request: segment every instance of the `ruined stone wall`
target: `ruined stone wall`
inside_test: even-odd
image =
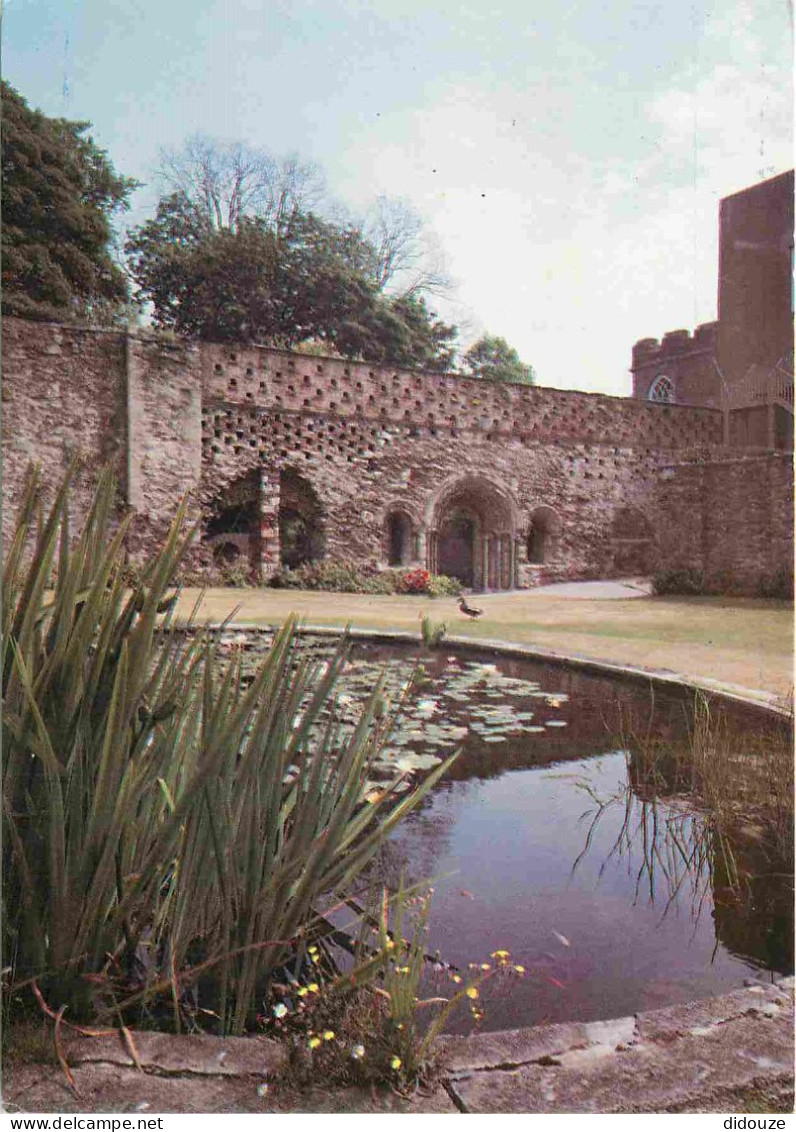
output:
[[[440,500],[461,481],[480,494],[482,518],[489,519],[490,491],[511,520],[511,551],[517,582],[608,574],[618,569],[618,550],[633,551],[635,534],[620,516],[630,510],[655,539],[654,490],[662,465],[690,454],[715,452],[722,435],[718,412],[543,388],[491,385],[468,379],[398,371],[259,348],[191,344],[164,337],[4,320],[4,488],[7,515],[13,511],[28,460],[39,459],[48,483],[59,481],[69,453],[79,450],[92,470],[111,459],[120,477],[121,499],[139,512],[137,548],[157,539],[181,496],[190,490],[204,519],[215,513],[238,481],[250,475],[249,493],[260,512],[250,537],[271,566],[278,565],[279,472],[288,469],[303,477],[317,496],[327,555],[386,566],[389,555],[388,515],[395,510],[412,517],[413,553],[422,564],[434,556],[426,539],[439,519]],[[549,535],[544,561],[528,562],[531,519],[543,509]],[[212,546],[197,549],[195,563],[212,560]]]
[[[340,360],[290,354],[264,348],[204,344],[202,350],[204,405],[228,404],[306,414],[393,426],[399,425],[422,430],[422,434],[453,436],[475,433],[498,443],[509,437],[527,444],[566,441],[652,448],[684,448],[721,443],[721,415],[711,410],[641,403],[637,400],[579,392],[487,382],[450,375],[436,375],[380,368]],[[220,436],[215,440],[242,450],[252,441],[243,428],[239,437]]]
[[[184,341],[130,336],[127,345],[126,370],[128,429],[129,439],[127,457],[127,499],[129,504],[158,524],[168,521],[182,496],[199,488],[201,476],[201,428],[202,406],[200,353],[197,347]]]
[[[111,462],[122,481],[126,465],[125,342],[124,334],[4,318],[2,330],[2,380],[3,522],[4,540],[8,539],[30,464],[40,464],[46,497],[59,482],[73,457],[81,457],[82,467],[75,483],[72,497],[76,518],[85,513],[99,467]]]
[[[630,507],[639,511],[653,528],[650,503],[659,468],[669,458],[658,449],[569,441],[527,444],[509,436],[491,440],[475,432],[464,436],[399,425],[379,425],[367,420],[338,419],[219,404],[205,406],[205,469],[202,489],[208,500],[252,469],[263,466],[291,468],[310,481],[321,503],[328,556],[385,565],[388,553],[386,519],[391,510],[409,513],[417,527],[428,526],[432,505],[444,488],[457,481],[485,477],[514,502],[519,517],[517,550],[521,582],[542,577],[598,576],[614,572],[615,544],[612,531],[616,515]],[[544,570],[527,563],[527,543],[531,514],[542,505],[555,511],[560,533]]]
[[[664,466],[656,491],[655,519],[658,530],[659,564],[664,569],[693,568],[703,573],[708,587],[720,589],[734,588],[753,593],[779,575],[793,570],[793,461],[787,453],[770,453],[752,456],[735,455],[710,462],[692,461]]]

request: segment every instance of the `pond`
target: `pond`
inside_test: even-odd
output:
[[[691,696],[524,660],[447,649],[418,655],[399,645],[356,644],[340,693],[341,711],[352,719],[378,674],[387,670],[388,692],[404,698],[403,714],[374,775],[391,780],[397,769],[423,771],[459,746],[463,753],[445,778],[395,833],[381,855],[380,877],[394,885],[402,873],[411,881],[429,880],[435,889],[430,908],[429,949],[464,974],[472,964],[493,963],[492,952],[505,949],[524,973],[487,979],[481,988],[485,1029],[507,1029],[553,1021],[602,1019],[708,996],[741,986],[745,978],[766,979],[793,971],[793,900],[792,849],[773,849],[748,786],[759,779],[754,753],[779,744],[790,759],[790,741],[783,725],[757,711],[705,702],[699,710],[719,721],[724,755],[744,798],[723,799],[721,820],[689,792],[690,772],[687,759],[670,760],[669,751],[689,752],[700,727]],[[427,993],[450,994],[450,971],[430,972]],[[470,1015],[463,1008],[447,1029],[470,1029]],[[650,766],[644,755],[653,747],[667,756]],[[327,643],[309,645],[322,654]]]

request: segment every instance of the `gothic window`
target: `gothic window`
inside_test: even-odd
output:
[[[648,396],[648,401],[659,403],[674,403],[675,399],[675,391],[673,379],[663,374],[656,377],[649,389]]]

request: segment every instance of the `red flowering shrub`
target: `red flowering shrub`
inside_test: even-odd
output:
[[[431,580],[431,575],[429,571],[423,568],[416,568],[406,571],[399,580],[396,588],[398,593],[409,594],[423,594],[429,592],[429,584]]]

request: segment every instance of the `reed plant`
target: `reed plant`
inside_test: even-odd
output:
[[[227,656],[209,632],[181,633],[173,626],[174,577],[193,532],[185,530],[186,505],[181,506],[162,547],[132,580],[123,549],[129,521],[115,519],[116,488],[110,471],[103,473],[83,529],[73,540],[69,520],[69,475],[46,513],[40,504],[40,481],[34,471],[28,485],[6,560],[2,605],[4,887],[2,947],[12,998],[32,984],[72,1017],[108,1016],[161,1023],[167,1001],[175,1029],[203,1018],[219,1033],[243,1033],[276,969],[289,959],[299,964],[324,905],[349,888],[391,830],[448,769],[450,759],[407,794],[367,790],[368,769],[390,725],[377,685],[352,733],[344,731],[334,709],[334,687],[346,657],[344,644],[326,668],[297,655],[295,622],[285,624],[252,680],[243,679],[239,655]]]
[[[738,731],[719,704],[698,692],[688,713],[683,736],[678,737],[659,729],[652,708],[648,720],[624,715],[620,728],[627,765],[627,786],[612,797],[601,797],[584,778],[579,784],[594,804],[583,851],[575,862],[575,869],[590,849],[596,828],[609,811],[620,812],[615,840],[608,858],[641,852],[637,877],[637,896],[645,887],[651,902],[665,894],[667,908],[686,887],[691,889],[692,905],[699,910],[718,876],[723,886],[739,895],[750,880],[740,862],[741,850],[752,838],[768,871],[792,875],[794,848],[794,779],[792,717],[772,718],[766,726]]]

